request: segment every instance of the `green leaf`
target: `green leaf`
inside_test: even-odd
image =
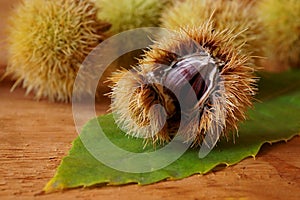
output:
[[[73,146],[68,155],[62,161],[54,177],[44,188],[45,192],[50,192],[67,188],[86,187],[96,185],[118,185],[130,183],[137,183],[142,185],[154,183],[166,179],[181,179],[196,173],[204,174],[214,169],[218,166],[235,164],[247,157],[254,156],[257,154],[261,146],[266,142],[271,143],[284,140],[285,142],[300,133],[300,71],[292,71],[280,74],[263,74],[260,83],[260,93],[257,98],[262,101],[255,104],[255,109],[249,111],[249,119],[241,124],[239,128],[239,135],[234,145],[232,141],[221,140],[217,145],[205,158],[201,159],[198,156],[199,149],[189,149],[177,160],[165,168],[155,171],[147,173],[129,173],[118,171],[106,166],[93,157],[85,147],[79,137],[73,142]],[[100,123],[109,140],[121,148],[134,152],[153,151],[149,146],[143,150],[143,139],[129,138],[115,125],[111,114],[92,120],[86,124],[80,136],[86,140],[98,142],[99,138],[98,134],[95,128],[95,123]],[[108,152],[104,150],[103,152],[96,152],[114,156],[114,152]]]

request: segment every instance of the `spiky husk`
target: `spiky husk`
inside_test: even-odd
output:
[[[110,22],[112,26],[109,32],[110,35],[120,33],[120,32],[136,28],[145,27],[155,27],[159,25],[159,19],[163,10],[164,10],[165,6],[171,2],[170,0],[121,0],[123,1],[117,0],[95,0],[96,4],[99,9],[98,15],[98,19]]]
[[[166,121],[165,125],[161,124],[161,112],[154,109],[154,115],[151,107],[157,104],[165,105],[156,97],[164,94],[152,89],[146,84],[149,72],[163,70],[171,65],[175,61],[181,57],[192,54],[201,50],[198,48],[204,48],[205,52],[213,58],[225,64],[219,70],[222,85],[224,85],[224,92],[218,90],[219,96],[215,104],[211,105],[207,102],[201,105],[198,104],[193,108],[200,113],[200,123],[197,123],[197,119],[193,118],[187,122],[181,132],[176,133],[183,136],[186,141],[193,142],[194,145],[200,145],[207,133],[213,124],[223,123],[221,136],[227,136],[229,131],[234,129],[237,130],[237,123],[241,120],[245,119],[245,112],[252,104],[252,99],[256,89],[256,79],[254,75],[254,68],[247,54],[241,54],[241,46],[237,47],[231,44],[234,39],[229,31],[223,31],[213,30],[212,23],[205,23],[197,28],[192,28],[186,27],[175,32],[171,32],[158,42],[153,45],[150,50],[145,52],[144,58],[140,60],[139,65],[132,70],[122,70],[115,74],[111,79],[114,83],[112,87],[112,97],[113,101],[111,106],[112,110],[117,116],[117,123],[127,131],[127,134],[135,136],[149,138],[154,142],[165,142],[170,140],[176,132],[180,122],[180,117],[173,117]],[[170,107],[164,106],[166,112],[172,111],[175,107]],[[199,46],[195,49],[190,41],[195,41]],[[179,109],[178,104],[174,109]],[[192,135],[196,132],[196,136]]]
[[[261,55],[261,34],[263,30],[260,22],[256,16],[254,6],[255,1],[251,0],[245,1],[247,0],[184,0],[182,1],[178,1],[169,9],[164,12],[161,19],[162,27],[170,29],[177,29],[184,26],[198,26],[212,19],[214,29],[221,31],[225,29],[229,29],[232,30],[231,35],[235,38],[233,42],[234,46],[239,46],[243,43],[246,42],[242,49],[246,53],[252,52],[252,55],[259,56]]]
[[[104,22],[100,22],[96,20],[97,8],[88,0],[24,0],[16,9],[10,20],[10,25],[8,37],[8,45],[9,61],[5,76],[11,75],[16,81],[14,87],[20,84],[29,92],[33,91],[37,99],[45,97],[52,101],[62,101],[67,102],[71,100],[74,81],[78,70],[85,58],[96,45],[103,40],[102,33],[109,28],[109,24]],[[78,93],[86,94],[91,92],[88,86],[89,77],[82,79],[82,83],[78,89]],[[88,77],[95,73],[87,73]]]
[[[265,54],[269,62],[267,68],[269,70],[277,71],[281,71],[292,67],[296,67],[300,68],[300,0],[262,0],[257,3],[258,9],[258,16],[262,19],[264,27],[265,39],[263,43],[264,49]]]

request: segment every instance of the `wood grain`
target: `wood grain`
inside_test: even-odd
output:
[[[0,199],[122,199],[196,199],[300,199],[300,137],[295,138],[289,142],[272,145],[265,145],[255,160],[251,158],[247,159],[236,165],[217,172],[213,172],[203,176],[197,175],[178,181],[164,181],[157,184],[145,186],[130,185],[119,187],[97,187],[86,189],[80,188],[46,195],[41,193],[43,187],[53,175],[62,158],[66,155],[71,146],[71,142],[76,138],[77,134],[75,130],[70,104],[52,103],[45,101],[38,101],[32,100],[32,95],[24,96],[24,89],[18,88],[11,94],[10,88],[13,83],[7,80],[0,82]],[[17,0],[12,1],[0,0],[1,20],[5,18],[11,7]],[[98,114],[105,113],[110,102],[106,99],[97,105]],[[6,64],[6,58],[1,53],[0,60],[0,72]],[[2,20],[0,24],[1,32],[1,39],[5,38],[3,30],[4,25]]]

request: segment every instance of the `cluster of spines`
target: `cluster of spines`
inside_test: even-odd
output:
[[[85,58],[93,48],[99,44],[104,38],[102,33],[106,31],[110,25],[105,22],[99,22],[96,18],[97,10],[92,2],[88,0],[25,0],[17,8],[11,18],[8,39],[9,61],[5,76],[11,75],[16,81],[14,87],[20,84],[29,92],[33,91],[37,99],[45,97],[52,101],[62,101],[67,102],[71,100],[72,96],[73,86],[78,70]],[[90,84],[82,83],[82,88],[78,88],[82,94],[86,94],[90,92],[87,86]]]
[[[181,52],[183,55],[187,53],[193,53],[191,41],[195,41],[202,48],[211,56],[223,62],[224,66],[220,70],[220,75],[225,88],[225,93],[221,93],[223,101],[219,104],[207,109],[201,115],[200,123],[196,123],[196,119],[189,122],[180,134],[188,141],[193,138],[194,145],[199,145],[202,141],[215,118],[212,109],[222,112],[219,116],[223,116],[225,121],[224,129],[221,135],[226,136],[230,130],[237,129],[237,123],[241,120],[245,119],[245,112],[252,104],[252,99],[255,93],[256,79],[254,73],[255,69],[251,66],[250,57],[246,54],[241,54],[242,45],[238,48],[231,44],[234,39],[228,30],[221,31],[213,30],[212,23],[205,23],[198,27],[189,28],[187,27],[166,36],[161,40],[152,45],[150,50],[145,52],[144,58],[140,61],[138,66],[131,71],[124,70],[116,74],[112,79],[114,83],[112,94],[113,101],[112,105],[112,109],[118,117],[118,123],[124,127],[129,135],[149,138],[156,143],[157,141],[164,142],[169,141],[178,127],[178,121],[167,121],[165,125],[161,126],[158,112],[154,115],[149,114],[150,107],[157,103],[164,104],[156,99],[153,101],[155,91],[143,86],[147,80],[147,74],[160,68],[162,64],[169,66],[176,58],[172,52]],[[195,132],[193,130],[197,133],[196,137],[188,134]],[[157,130],[159,126],[161,129]],[[152,127],[150,123],[153,123]]]

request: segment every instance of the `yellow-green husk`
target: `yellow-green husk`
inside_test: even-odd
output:
[[[8,48],[9,60],[5,76],[10,76],[16,81],[14,87],[21,84],[26,89],[27,93],[34,92],[36,99],[47,98],[51,101],[62,101],[67,102],[71,100],[74,81],[77,75],[78,70],[85,58],[95,46],[104,39],[102,33],[108,29],[109,25],[108,23],[97,21],[96,16],[97,10],[92,2],[88,0],[24,0],[17,7],[11,17],[8,38]],[[79,84],[78,93],[86,94],[91,92],[89,86],[89,77],[85,77],[87,78]]]
[[[267,69],[274,71],[280,71],[285,70],[291,68],[300,68],[300,0],[260,0],[257,5],[257,10],[258,16],[262,19],[264,30],[264,34],[265,40],[261,44],[264,48],[264,54],[267,58]]]
[[[109,0],[96,0],[96,4],[99,9],[97,16],[99,20],[107,21],[112,24],[112,26],[109,32],[110,35],[116,34],[124,31],[136,28],[145,27],[154,27],[158,26],[160,22],[159,20],[162,13],[165,8],[171,1],[169,0]]]

